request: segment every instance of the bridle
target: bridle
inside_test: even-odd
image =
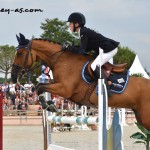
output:
[[[21,75],[23,75],[33,72],[34,70],[44,64],[41,62],[38,64],[37,64],[33,67],[29,69],[25,68],[25,63],[26,65],[29,59],[29,55],[31,55],[32,62],[33,64],[33,56],[31,50],[32,52],[31,46],[32,48],[32,40],[29,40],[29,43],[26,45],[18,45],[20,46],[16,47],[16,51],[17,51],[21,48],[24,48],[27,52],[26,57],[25,55],[25,60],[23,64],[23,66],[14,64],[11,65],[19,69],[21,69]]]
[[[14,64],[11,65],[19,69],[21,69],[21,76],[32,72],[37,68],[43,65],[47,66],[47,64],[46,64],[42,62],[41,62],[38,64],[37,64],[31,68],[29,69],[25,68],[25,64],[27,63],[29,59],[29,55],[31,55],[32,62],[33,64],[34,59],[33,61],[32,48],[32,40],[29,40],[29,43],[26,45],[18,45],[20,46],[16,47],[16,51],[17,51],[21,48],[23,48],[27,50],[27,53],[25,57],[25,63],[24,61],[23,66],[18,65]],[[62,50],[58,51],[54,53],[50,56],[50,60],[53,60],[53,61],[49,67],[50,69],[49,71],[53,69],[54,65],[57,61],[58,59],[64,52],[65,51]],[[42,70],[42,73],[47,74],[45,75],[49,76],[48,74],[44,72],[46,70]],[[52,58],[54,57],[54,61]]]

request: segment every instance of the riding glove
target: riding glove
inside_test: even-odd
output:
[[[66,42],[64,44],[63,42],[62,49],[63,50],[69,50],[71,45],[70,43]]]

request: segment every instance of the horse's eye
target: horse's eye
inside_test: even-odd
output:
[[[20,53],[17,54],[20,58],[22,55],[21,51]]]

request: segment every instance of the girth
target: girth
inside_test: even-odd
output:
[[[88,89],[86,91],[83,99],[81,100],[79,105],[84,105],[90,107],[98,107],[96,105],[90,102],[90,97],[94,90],[97,84],[97,82],[93,82],[93,83],[89,85]]]

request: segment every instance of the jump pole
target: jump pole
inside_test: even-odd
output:
[[[55,122],[53,123],[62,124],[60,123],[67,124],[65,123],[70,124],[78,124],[82,125],[87,124],[94,124],[98,123],[98,117],[75,117],[61,116],[48,116],[47,120],[50,122]]]

